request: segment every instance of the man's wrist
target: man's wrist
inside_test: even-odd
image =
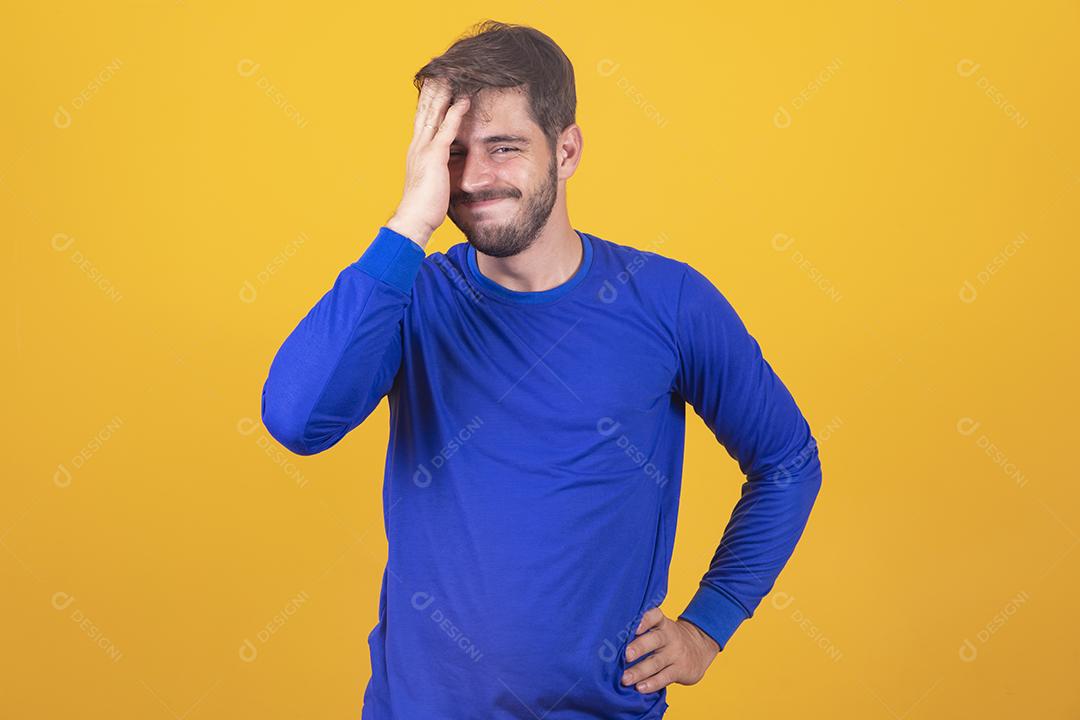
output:
[[[702,582],[687,607],[678,617],[694,624],[712,638],[722,650],[732,635],[742,622],[751,615],[726,592],[718,589],[709,584]]]
[[[424,225],[408,218],[400,216],[396,213],[385,223],[386,227],[410,239],[422,248],[425,248],[427,243],[430,238],[432,231]]]
[[[713,638],[691,621],[679,618],[677,621],[685,624],[690,630],[693,635],[707,648],[713,653],[716,654],[720,652],[719,644]]]

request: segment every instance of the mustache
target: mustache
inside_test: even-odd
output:
[[[453,201],[456,204],[468,202],[476,202],[504,198],[516,198],[520,197],[520,193],[516,191],[509,191],[498,193],[477,193],[471,194],[465,193],[461,193],[454,196]]]

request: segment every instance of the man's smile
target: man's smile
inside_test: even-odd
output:
[[[471,209],[478,209],[490,207],[504,200],[511,200],[514,198],[504,197],[497,198],[477,201],[462,201],[462,205]]]

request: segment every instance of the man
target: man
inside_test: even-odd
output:
[[[419,96],[402,200],[359,259],[340,271],[334,284],[289,335],[273,360],[262,394],[262,419],[271,434],[294,453],[307,455],[327,450],[368,417],[385,395],[390,407],[390,433],[382,495],[388,550],[376,625],[369,636],[372,676],[365,692],[363,717],[370,720],[446,718],[643,719],[663,716],[669,683],[693,684],[770,589],[801,535],[822,481],[816,443],[795,402],[728,301],[691,265],[573,229],[567,214],[566,183],[579,165],[582,147],[572,65],[551,38],[531,28],[487,21],[420,70],[414,79]],[[673,621],[657,608],[665,596],[679,501],[686,401],[691,404],[748,477],[711,564],[688,607]],[[468,240],[442,253],[423,250],[447,214]]]

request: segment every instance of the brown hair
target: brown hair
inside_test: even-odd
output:
[[[542,130],[553,152],[560,132],[575,122],[576,92],[573,67],[569,59],[551,38],[532,27],[486,20],[474,26],[456,41],[441,55],[434,58],[420,69],[412,80],[419,94],[425,79],[435,77],[449,81],[454,96],[464,95],[473,96],[484,88],[513,88],[526,93],[531,117]]]

